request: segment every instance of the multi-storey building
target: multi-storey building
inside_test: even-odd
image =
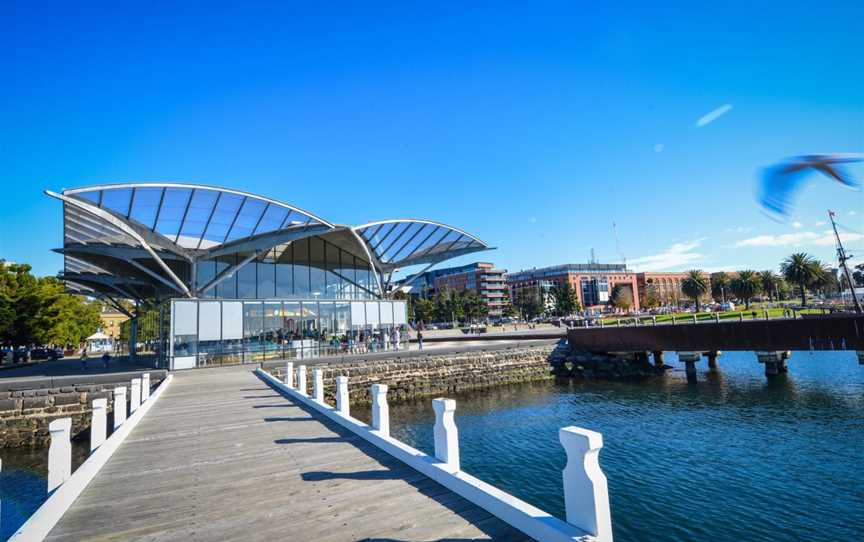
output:
[[[428,271],[412,280],[413,291],[427,299],[433,297],[435,293],[444,288],[448,288],[459,291],[464,290],[472,290],[478,293],[488,306],[488,316],[497,317],[502,315],[509,302],[508,290],[504,278],[505,270],[495,269],[494,264],[487,262],[476,262],[467,265]]]
[[[548,309],[550,296],[548,293],[552,286],[562,286],[567,282],[575,290],[578,301],[585,310],[600,310],[608,304],[612,290],[618,285],[630,290],[633,300],[632,309],[636,310],[640,308],[636,275],[621,264],[584,263],[586,264],[567,264],[521,271],[506,275],[506,281],[513,299],[520,290],[527,289],[541,292],[544,296],[543,300]]]
[[[686,300],[686,296],[682,293],[681,284],[688,274],[684,272],[641,272],[636,274],[640,303],[643,306],[649,306],[648,299],[650,296],[661,305],[677,305]]]

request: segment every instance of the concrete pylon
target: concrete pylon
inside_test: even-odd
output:
[[[786,361],[791,355],[791,351],[757,351],[755,353],[757,357],[757,362],[765,364],[765,375],[770,378],[789,371],[786,365]]]
[[[864,351],[856,351],[857,358],[860,365],[864,365]]]
[[[688,382],[695,382],[697,374],[695,363],[701,360],[702,353],[697,351],[685,351],[681,352],[678,352],[679,361],[685,363],[685,370]]]
[[[653,351],[652,353],[654,361],[654,365],[657,367],[663,367],[664,365],[664,352],[662,351]]]
[[[706,353],[708,359],[708,363],[709,369],[716,370],[718,366],[717,365],[717,359],[722,353],[722,351],[710,351]]]

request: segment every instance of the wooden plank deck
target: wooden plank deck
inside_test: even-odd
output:
[[[329,541],[528,540],[526,536],[469,502],[375,448],[358,437],[277,393],[243,367],[178,372],[172,384],[51,532],[47,540],[268,540]]]

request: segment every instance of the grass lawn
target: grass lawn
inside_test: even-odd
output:
[[[741,310],[717,312],[701,312],[696,314],[696,321],[714,321],[716,315],[718,315],[720,320],[737,320],[743,315],[743,320],[765,319],[766,317],[764,308],[754,306],[747,310]],[[676,313],[674,314],[664,314],[655,316],[657,323],[673,322],[673,316],[676,322],[685,323],[693,321],[693,313]],[[608,317],[602,319],[604,325],[615,325],[620,319],[621,325],[635,323],[636,317]],[[784,316],[784,308],[772,308],[767,310],[769,318],[779,318]],[[812,308],[796,311],[797,313],[814,314],[819,314],[823,311],[817,308]],[[652,321],[650,316],[639,317],[640,323],[648,324]]]

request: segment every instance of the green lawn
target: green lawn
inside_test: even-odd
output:
[[[753,306],[750,310],[725,311],[716,313],[710,312],[702,312],[696,314],[696,321],[715,321],[715,315],[719,316],[719,320],[738,320],[743,313],[743,320],[765,319],[765,309]],[[673,314],[656,315],[656,323],[663,323],[672,322],[674,316],[676,322],[681,323],[689,323],[693,321],[693,313],[677,313]],[[602,319],[603,325],[614,325],[620,320],[622,325],[631,325],[635,323],[635,317],[607,317]],[[778,318],[783,316],[784,312],[784,308],[773,308],[768,310],[768,318]],[[803,313],[808,314],[819,314],[823,311],[817,308],[795,311],[799,314]],[[640,323],[647,324],[652,322],[651,316],[641,316]]]

